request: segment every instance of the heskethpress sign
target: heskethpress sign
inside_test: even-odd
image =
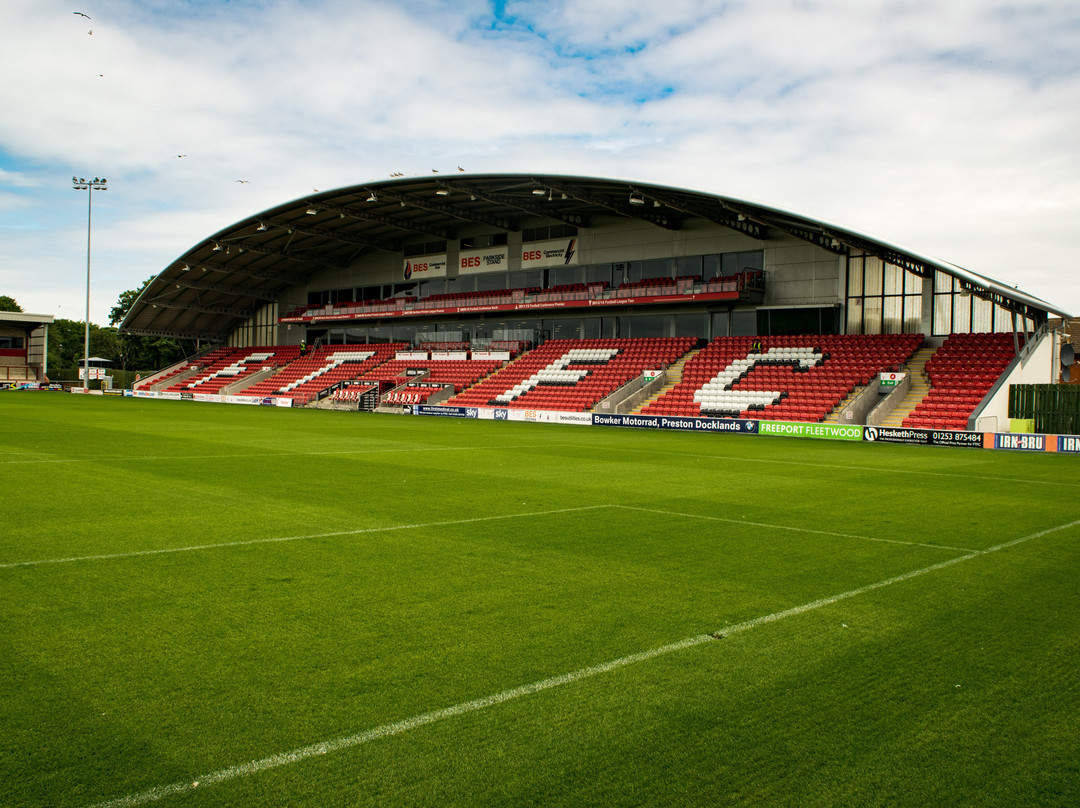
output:
[[[952,430],[931,430],[925,429],[881,427],[868,426],[864,428],[863,436],[866,441],[885,443],[901,443],[915,445],[938,445],[983,448],[983,433]]]
[[[862,440],[864,427],[860,425],[845,425],[821,423],[770,421],[761,421],[758,427],[760,434],[836,440]]]

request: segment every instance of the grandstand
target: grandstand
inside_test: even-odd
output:
[[[563,175],[462,173],[454,176],[402,178],[314,193],[249,217],[204,239],[167,266],[146,288],[121,325],[124,332],[192,338],[223,348],[146,380],[139,389],[157,394],[286,398],[299,405],[313,404],[361,378],[379,385],[384,404],[414,403],[451,392],[454,405],[583,410],[624,406],[616,392],[648,387],[648,401],[634,403],[640,412],[802,420],[867,416],[862,407],[848,408],[885,369],[901,375],[908,393],[926,391],[902,407],[906,425],[993,430],[1005,427],[1008,385],[1055,382],[1065,312],[1010,285],[879,239],[806,216],[734,198],[655,184]],[[584,365],[577,351],[608,350],[618,344],[615,354],[592,355]],[[400,351],[429,352],[423,364],[416,355],[392,365]],[[300,358],[300,343],[319,347]],[[416,389],[384,398],[409,383]],[[875,417],[899,403],[892,397]]]

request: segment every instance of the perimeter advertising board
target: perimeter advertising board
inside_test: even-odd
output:
[[[993,448],[1014,451],[1032,451],[1041,452],[1046,451],[1047,436],[1042,434],[995,433],[993,437]]]
[[[698,417],[631,415],[612,415],[593,413],[592,418],[593,425],[659,429],[681,430],[746,434],[757,434],[759,429],[759,421],[747,419],[726,419]]]
[[[864,440],[872,442],[897,443],[921,445],[955,446],[973,448],[983,448],[983,433],[954,430],[938,430],[907,428],[878,427],[869,426],[864,428]]]
[[[824,423],[769,421],[760,421],[759,430],[760,434],[794,437],[803,437],[834,440],[862,440],[864,427],[860,425],[844,425]]]

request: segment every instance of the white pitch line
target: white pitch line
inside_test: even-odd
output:
[[[735,519],[706,515],[678,512],[667,510],[615,504],[610,507],[687,518],[721,522],[726,523],[813,534],[839,538],[848,538],[866,541],[896,544],[908,546],[916,546],[965,553],[976,552],[971,548],[958,547],[931,543],[915,542],[902,540],[843,533],[791,526],[757,522],[743,519]]]
[[[106,554],[0,563],[0,569],[6,569],[137,557],[264,544],[398,531],[457,525],[586,511],[613,507],[607,504],[497,515],[420,523],[395,525],[280,537],[274,537],[168,548],[149,549]]]
[[[433,447],[426,446],[403,448],[390,447],[379,449],[338,450],[283,452],[254,452],[207,455],[160,456],[154,455],[125,455],[99,456],[83,458],[32,458],[0,459],[0,465],[14,465],[140,461],[175,461],[297,457],[343,455],[364,455],[388,453],[439,452],[546,448],[549,444],[501,445],[489,446]]]
[[[243,777],[400,734],[447,719],[478,711],[524,697],[720,639],[712,634],[692,636],[676,642],[507,690],[370,729],[351,735],[317,743],[215,771],[191,780],[156,787],[93,805],[87,808],[133,808],[171,796],[190,792],[198,788]],[[896,584],[1041,537],[1080,525],[1080,519],[1002,543],[984,550],[979,550],[838,594],[725,627],[718,634],[725,636],[749,630]]]
[[[609,448],[610,452],[623,451],[665,456],[766,464],[788,465],[813,468],[834,469],[844,471],[892,473],[919,476],[931,476],[984,481],[1074,487],[1080,487],[1080,482],[1065,480],[1035,480],[1028,478],[1013,478],[954,472],[933,471],[914,469],[848,465],[836,463],[822,463],[771,458],[735,456],[656,450],[643,447],[618,446]]]

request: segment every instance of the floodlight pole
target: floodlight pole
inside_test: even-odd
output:
[[[83,385],[84,391],[89,392],[90,321],[90,274],[91,240],[92,194],[94,190],[107,190],[106,179],[96,177],[92,180],[88,181],[82,178],[73,177],[73,188],[77,190],[88,190],[87,256],[86,287],[86,305],[84,351]]]

